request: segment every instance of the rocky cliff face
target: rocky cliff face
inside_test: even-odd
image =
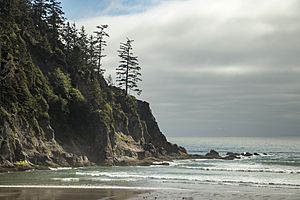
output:
[[[102,83],[97,82],[99,93],[96,97],[104,99],[95,102],[95,96],[91,90],[93,87],[94,82],[89,83],[82,81],[79,85],[78,89],[72,88],[71,83],[67,83],[62,90],[66,90],[64,95],[58,95],[56,86],[50,82],[48,83],[53,89],[52,98],[48,97],[46,103],[45,116],[29,116],[21,112],[14,115],[10,114],[1,106],[0,131],[0,165],[3,167],[15,167],[21,162],[25,161],[33,165],[46,166],[85,166],[95,164],[107,164],[112,165],[116,164],[133,163],[137,161],[149,158],[162,158],[170,156],[182,155],[186,154],[185,149],[174,144],[169,143],[164,135],[162,134],[147,102],[137,100],[132,96],[125,96],[123,91],[115,87],[109,86],[104,82]],[[64,79],[68,77],[60,69],[48,76],[50,81],[52,75]],[[96,110],[94,103],[98,103]]]

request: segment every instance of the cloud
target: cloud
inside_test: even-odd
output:
[[[106,15],[113,16],[118,15],[122,15],[136,13],[144,11],[151,5],[149,1],[137,1],[119,0],[110,0],[108,4],[104,9],[100,10],[100,15],[104,16]]]
[[[126,4],[119,1],[114,1],[104,10],[106,14],[76,21],[78,25],[84,25],[91,34],[97,24],[109,24],[109,32],[111,36],[108,40],[109,47],[105,50],[108,55],[104,61],[108,74],[114,74],[114,70],[118,63],[117,51],[120,42],[124,42],[127,36],[134,39],[134,53],[138,55],[143,75],[143,81],[141,85],[144,92],[141,97],[151,102],[154,112],[164,131],[169,135],[193,134],[200,135],[300,135],[299,119],[300,107],[300,11],[300,4],[299,0],[210,0],[179,0],[177,1],[149,1],[147,6],[139,4]],[[123,10],[132,8],[133,12],[124,13],[120,12],[116,15],[109,14],[116,6]]]

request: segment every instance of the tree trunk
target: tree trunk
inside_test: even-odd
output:
[[[130,56],[129,52],[129,48],[127,52],[128,56],[127,59],[126,74],[126,95],[128,95],[128,82],[129,68],[129,54]]]

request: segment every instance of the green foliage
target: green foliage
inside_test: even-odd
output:
[[[53,54],[54,59],[61,61],[60,62],[65,64],[66,60],[66,57],[64,53],[61,49],[56,47],[54,50],[54,56]]]
[[[95,69],[99,75],[103,74],[105,70],[103,69],[101,60],[103,60],[101,59],[107,55],[103,55],[104,47],[107,46],[107,42],[104,39],[104,37],[109,37],[108,33],[105,32],[105,29],[109,26],[107,25],[99,25],[101,26],[97,26],[97,31],[94,32],[96,35],[95,45],[96,49],[95,53],[97,58],[97,68]]]
[[[118,133],[116,134],[117,140],[120,140],[127,143],[131,143],[134,142],[133,139],[121,133]]]
[[[101,58],[104,58],[103,49],[106,45],[105,38],[109,36],[105,31],[106,25],[99,26],[95,35],[88,36],[83,27],[79,32],[76,28],[75,24],[65,23],[63,14],[59,2],[55,0],[37,0],[31,1],[19,0],[14,2],[14,6],[5,3],[4,7],[0,7],[0,68],[0,118],[15,124],[20,119],[30,126],[38,136],[44,134],[41,122],[50,121],[51,125],[55,130],[57,134],[73,134],[77,132],[87,132],[88,128],[98,127],[102,131],[113,131],[118,128],[117,122],[121,124],[120,128],[128,128],[128,114],[136,112],[136,98],[124,94],[123,90],[117,88],[110,82],[108,86],[102,74],[103,70]],[[128,89],[134,89],[132,84]],[[27,163],[23,160],[20,165]],[[133,62],[138,61],[133,57]]]
[[[68,101],[65,99],[59,96],[55,96],[55,97],[51,99],[50,104],[50,109],[51,109],[55,112],[60,113],[64,115],[64,114],[68,114],[69,112],[68,105]]]
[[[124,87],[126,95],[128,94],[129,90],[136,92],[139,96],[141,94],[142,90],[139,89],[137,83],[141,80],[140,75],[141,77],[140,69],[141,71],[140,65],[139,67],[137,56],[134,56],[132,52],[132,44],[134,40],[131,40],[127,38],[127,42],[126,43],[122,43],[120,44],[120,48],[118,51],[120,59],[120,64],[116,69],[116,76],[117,74],[116,80],[117,82],[119,87]]]
[[[73,101],[80,102],[84,102],[85,100],[84,96],[83,96],[79,90],[74,88],[71,88],[69,92],[70,96]]]
[[[14,163],[15,166],[20,167],[30,167],[34,166],[30,161],[26,160],[20,160],[22,161],[18,161]]]
[[[108,113],[112,113],[112,109],[113,110],[111,105],[108,103],[107,102],[104,106],[104,110]]]
[[[3,120],[1,119],[6,119],[7,121],[11,121],[11,114],[7,111],[1,106],[0,107],[0,119]]]
[[[52,74],[51,78],[51,82],[55,93],[56,94],[63,97],[63,98],[70,99],[70,95],[69,94],[71,87],[71,81],[70,77],[63,72],[60,68],[56,68]]]

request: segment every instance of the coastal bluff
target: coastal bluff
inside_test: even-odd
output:
[[[104,84],[102,89],[110,93],[110,101],[104,101],[100,109],[96,109],[90,108],[90,102],[93,98],[88,96],[88,91],[84,90],[82,93],[83,98],[82,102],[68,102],[67,106],[68,112],[64,113],[54,105],[50,103],[47,113],[50,117],[37,117],[29,118],[25,115],[19,114],[13,117],[2,114],[0,120],[0,165],[2,169],[19,170],[37,168],[77,166],[104,165],[132,165],[151,162],[158,160],[170,159],[172,157],[183,156],[187,154],[185,148],[169,143],[160,130],[157,122],[151,111],[149,103],[138,100],[132,96],[124,96],[122,90]],[[80,85],[85,89],[87,86]]]

